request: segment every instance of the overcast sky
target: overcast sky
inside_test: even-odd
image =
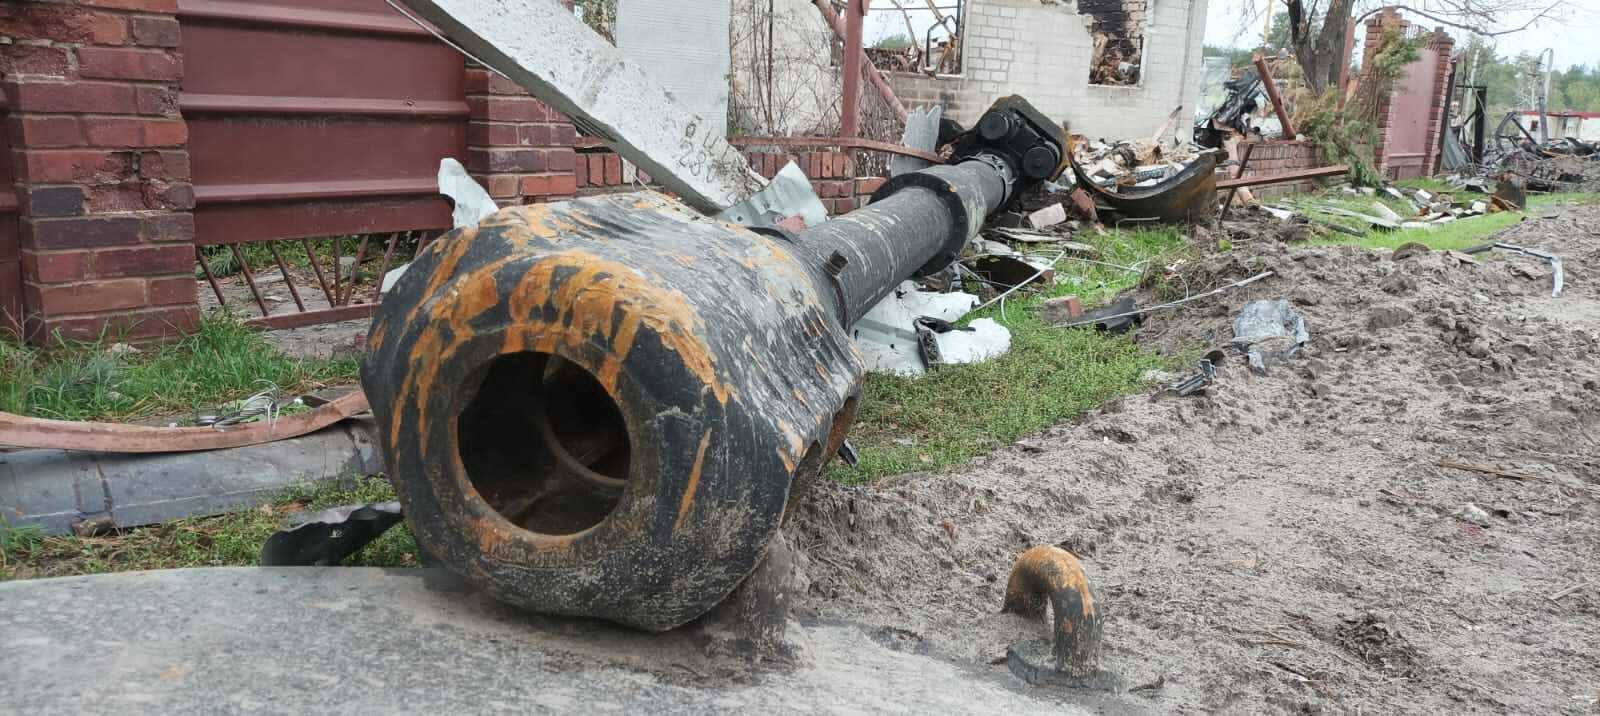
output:
[[[1600,65],[1600,6],[1600,0],[1568,0],[1568,7],[1558,11],[1559,16],[1544,20],[1523,31],[1494,38],[1501,55],[1514,55],[1520,52],[1536,53],[1552,47],[1556,66],[1563,69],[1575,64],[1584,64],[1593,67]],[[1265,21],[1262,14],[1270,1],[1278,13],[1284,6],[1281,0],[1210,0],[1206,33],[1206,45],[1252,47],[1259,45]],[[1526,13],[1513,18],[1507,25],[1513,27],[1523,24],[1534,13]],[[1465,40],[1465,32],[1446,27],[1459,43]],[[1413,20],[1427,27],[1438,25],[1430,19],[1413,16]],[[1248,28],[1241,27],[1247,11],[1253,19]],[[1361,43],[1362,29],[1357,29],[1357,46]],[[1425,0],[1417,6],[1426,8],[1428,4]]]
[[[1537,53],[1547,48],[1553,48],[1556,66],[1563,69],[1575,64],[1600,66],[1600,6],[1600,0],[1567,0],[1567,6],[1526,30],[1494,38],[1502,55],[1513,56],[1520,52]],[[1209,0],[1205,44],[1229,47],[1255,47],[1260,43],[1264,20],[1263,13],[1271,2],[1279,13],[1284,6],[1282,0]],[[869,44],[883,38],[907,33],[906,17],[890,3],[880,1],[873,4],[864,28],[865,41]],[[909,12],[917,43],[924,44],[926,31],[933,23],[932,13],[925,9],[913,9],[918,3],[903,3]],[[1526,13],[1516,17],[1509,16],[1508,27],[1522,25],[1534,13]],[[938,4],[953,15],[954,3],[950,0],[939,0]],[[1445,28],[1461,42],[1465,41],[1465,31]],[[1413,17],[1428,27],[1438,24],[1425,18]],[[1357,47],[1361,45],[1364,28],[1357,28]],[[1428,8],[1430,0],[1418,0],[1416,7]],[[1248,28],[1242,26],[1247,15],[1251,19]],[[1527,0],[1545,6],[1549,4],[1538,0]],[[936,38],[945,36],[944,32],[935,32]]]

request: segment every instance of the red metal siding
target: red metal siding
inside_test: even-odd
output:
[[[449,204],[436,194],[436,173],[441,157],[465,158],[467,105],[464,99],[463,58],[379,0],[179,0],[185,70],[180,105],[189,126],[198,244],[213,244],[449,227]]]
[[[0,91],[0,331],[20,332],[20,323],[23,309],[20,264],[20,239],[18,229],[18,204],[15,190],[12,153],[9,141],[10,132],[3,129],[7,127],[8,105],[4,93]]]

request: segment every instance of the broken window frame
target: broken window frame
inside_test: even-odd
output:
[[[961,30],[966,21],[967,0],[945,0],[948,4],[939,4],[939,0],[932,0],[927,8],[909,7],[903,8],[895,3],[885,6],[873,6],[868,8],[868,14],[885,12],[903,14],[908,10],[934,9],[939,13],[920,37],[910,37],[916,52],[915,66],[909,69],[898,65],[888,65],[881,61],[882,51],[875,53],[871,46],[863,48],[874,67],[883,72],[898,72],[942,78],[958,78],[964,76],[965,66],[964,45],[960,42]],[[931,55],[936,31],[943,28],[945,32],[944,39],[955,46],[954,67],[952,71],[939,71],[928,66],[928,57]],[[842,40],[836,43],[836,56],[842,56]],[[940,62],[942,67],[945,60],[941,54]],[[901,0],[901,2],[913,2],[917,0]],[[942,14],[953,10],[954,14]]]
[[[1086,82],[1088,87],[1135,89],[1142,88],[1145,77],[1144,69],[1148,60],[1148,37],[1151,24],[1150,15],[1156,4],[1153,0],[1143,0],[1142,16],[1137,23],[1137,35],[1138,59],[1133,68],[1137,74],[1132,82],[1121,84],[1096,81],[1096,63],[1093,54],[1091,55]],[[1096,12],[1084,9],[1084,2],[1080,0],[1077,7],[1078,13],[1094,20],[1088,28],[1092,47],[1096,33],[1105,32],[1099,27],[1101,14],[1107,11]],[[1117,0],[1122,6],[1122,12],[1126,13],[1126,0]]]

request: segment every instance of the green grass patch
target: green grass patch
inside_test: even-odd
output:
[[[0,517],[0,581],[126,571],[195,567],[246,566],[258,564],[260,548],[267,537],[298,513],[349,504],[395,500],[393,489],[382,477],[361,479],[295,487],[271,503],[257,509],[215,517],[186,519],[97,537],[45,536],[35,528],[9,526]],[[420,566],[417,548],[408,528],[399,524],[345,562],[353,566]]]
[[[1056,265],[1058,281],[1048,293],[1016,296],[968,317],[967,321],[988,316],[1011,330],[1012,346],[1006,355],[978,364],[946,366],[919,378],[870,374],[865,381],[859,413],[850,437],[862,460],[854,469],[836,461],[829,468],[829,478],[858,484],[906,471],[945,469],[1095,408],[1108,399],[1139,389],[1142,374],[1163,364],[1162,358],[1142,352],[1128,338],[1099,336],[1092,328],[1059,329],[1040,321],[1034,309],[1048,297],[1077,294],[1088,307],[1138,283],[1140,273],[1106,265],[1064,260]],[[1097,261],[1140,269],[1178,259],[1186,253],[1186,238],[1173,228],[1113,231],[1089,241],[1099,249]],[[1037,252],[1052,257],[1055,252],[1042,246]]]
[[[1334,232],[1313,242],[1317,244],[1355,244],[1368,249],[1393,249],[1407,243],[1418,242],[1434,250],[1461,250],[1483,243],[1488,236],[1514,225],[1527,216],[1527,212],[1501,212],[1457,219],[1449,223],[1436,225],[1431,229],[1401,229],[1391,231],[1373,228],[1361,219],[1318,212],[1314,207],[1331,205],[1370,215],[1377,215],[1372,203],[1381,202],[1402,216],[1410,216],[1415,211],[1408,202],[1381,194],[1375,197],[1354,197],[1341,193],[1334,194],[1310,194],[1288,197],[1277,203],[1322,221],[1330,221],[1363,233],[1359,238]],[[1600,202],[1600,195],[1581,193],[1529,194],[1529,212],[1557,205],[1588,204]],[[1399,182],[1402,187],[1440,193],[1451,193],[1451,187],[1438,179],[1416,179]],[[1487,196],[1475,194],[1462,194],[1461,198]]]
[[[0,411],[39,417],[70,420],[121,420],[209,411],[272,386],[288,393],[353,382],[359,374],[355,356],[326,359],[297,359],[275,349],[260,331],[246,326],[235,319],[217,315],[203,319],[195,332],[172,344],[145,347],[138,352],[114,352],[117,337],[108,334],[93,342],[59,342],[45,350],[0,339]]]

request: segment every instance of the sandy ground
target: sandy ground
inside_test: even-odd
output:
[[[1057,544],[1079,555],[1102,593],[1107,621],[1103,667],[1122,680],[1122,693],[1039,689],[1038,697],[1117,711],[1596,712],[1600,691],[1600,241],[1600,208],[1586,207],[1528,219],[1495,238],[1555,252],[1565,258],[1567,291],[1552,299],[1549,267],[1525,255],[1479,255],[1477,264],[1438,252],[1406,257],[1345,247],[1301,248],[1267,240],[1194,262],[1184,271],[1195,292],[1270,269],[1278,274],[1241,290],[1146,320],[1138,340],[1152,350],[1188,355],[1232,338],[1232,318],[1249,299],[1289,298],[1307,320],[1313,339],[1299,358],[1274,363],[1263,377],[1230,358],[1205,396],[1133,396],[947,474],[909,474],[868,489],[826,483],[797,511],[791,532],[809,561],[802,614],[880,624],[920,651],[975,668],[1005,673],[994,661],[1016,639],[1043,635],[1044,627],[997,614],[1011,560],[1030,545]],[[1487,466],[1532,477],[1513,479],[1440,466],[1443,460]]]

